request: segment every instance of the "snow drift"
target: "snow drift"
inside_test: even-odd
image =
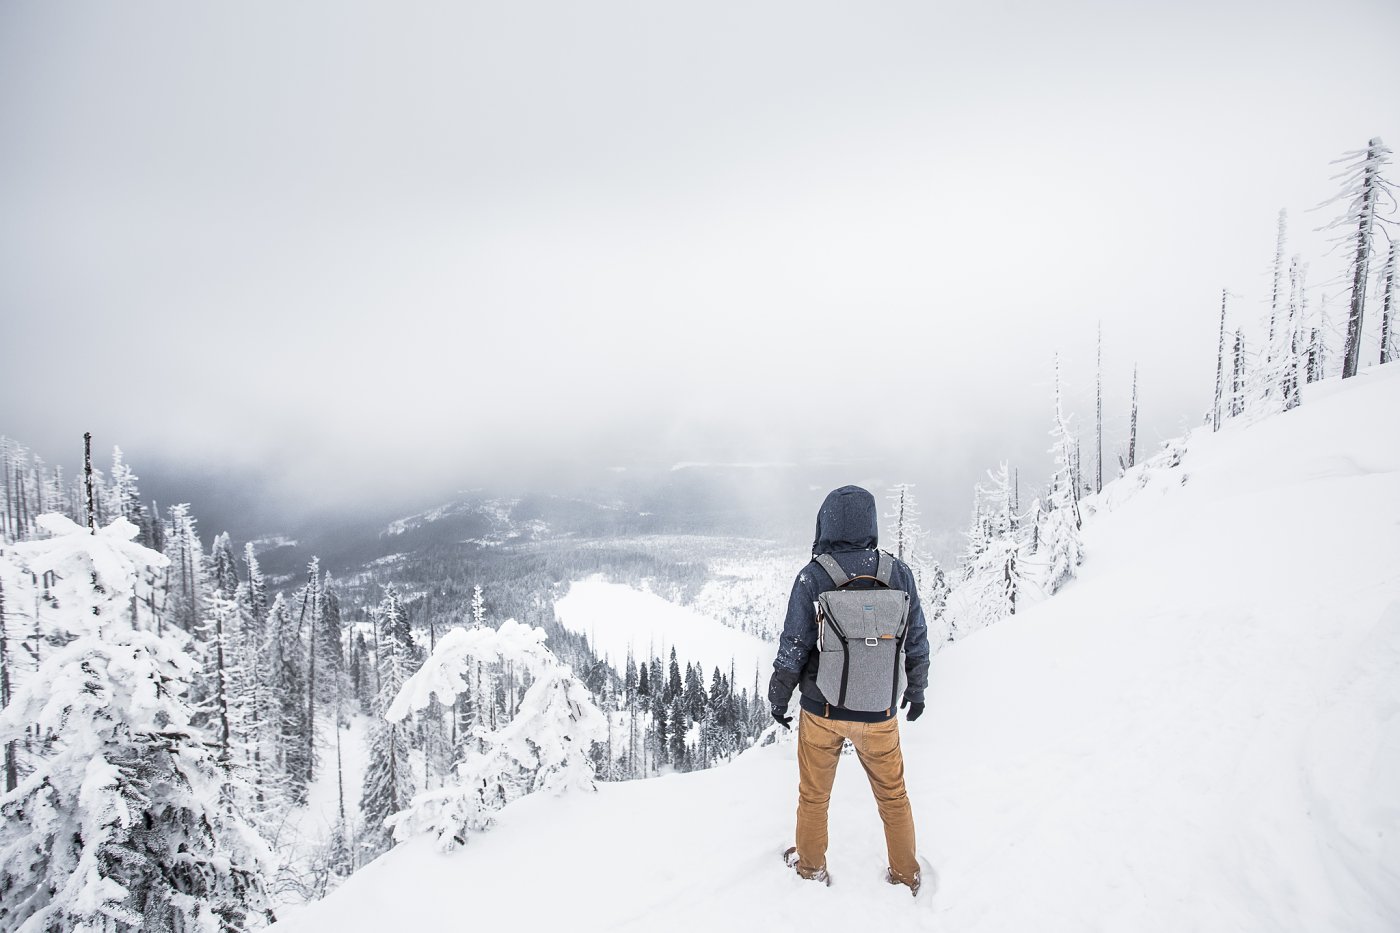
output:
[[[602,787],[597,793],[526,797],[501,811],[498,828],[445,857],[425,838],[404,844],[358,873],[330,897],[280,925],[284,931],[483,928],[652,929],[920,929],[968,931],[1400,930],[1400,561],[1400,365],[1388,365],[1349,380],[1308,386],[1302,408],[1260,423],[1192,434],[1179,466],[1134,471],[1088,502],[1082,575],[1053,598],[947,648],[934,658],[925,718],[901,725],[921,855],[933,866],[932,893],[916,900],[882,882],[883,843],[873,802],[856,761],[843,762],[832,799],[830,889],[799,882],[778,859],[792,835],[796,773],[792,742],[756,749],[715,770]]]

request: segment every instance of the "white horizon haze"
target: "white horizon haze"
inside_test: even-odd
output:
[[[165,469],[245,471],[288,507],[340,507],[467,486],[577,487],[620,467],[664,470],[675,463],[862,461],[862,473],[912,481],[935,516],[964,514],[973,483],[1000,459],[1047,471],[1053,354],[1061,354],[1067,399],[1082,428],[1093,427],[1094,328],[1103,323],[1109,464],[1124,438],[1132,366],[1140,368],[1143,452],[1198,421],[1210,398],[1220,288],[1236,293],[1234,319],[1251,328],[1264,312],[1277,210],[1289,209],[1291,249],[1308,261],[1316,300],[1346,265],[1316,232],[1334,213],[1306,211],[1335,192],[1330,161],[1378,136],[1400,144],[1400,5],[1386,2],[1177,4],[1070,3],[460,4],[7,3],[0,11],[0,299],[9,351],[0,372],[0,431],[70,465],[83,430]]]

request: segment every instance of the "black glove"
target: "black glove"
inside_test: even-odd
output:
[[[774,719],[786,729],[791,730],[792,717],[785,715],[787,708],[775,708],[771,708],[771,713]]]
[[[912,722],[918,719],[922,714],[925,708],[925,702],[911,702],[906,694],[901,703],[901,709],[908,707],[907,721]]]

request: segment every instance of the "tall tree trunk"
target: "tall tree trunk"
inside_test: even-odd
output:
[[[342,742],[340,722],[340,713],[342,701],[341,688],[341,678],[337,676],[335,682],[335,710],[333,711],[332,722],[336,737],[336,754],[339,820],[343,827],[346,820],[344,778],[342,751]]]
[[[1276,248],[1273,266],[1268,342],[1266,346],[1266,362],[1273,363],[1273,351],[1282,294],[1284,267],[1283,263],[1286,241],[1286,210],[1280,210],[1278,217]]]
[[[902,561],[904,557],[905,525],[905,490],[901,487],[898,505],[898,510],[897,525],[898,529],[897,538],[897,550],[896,557]]]
[[[5,510],[3,516],[4,526],[3,531],[4,537],[8,540],[18,540],[18,536],[15,531],[15,523],[12,516],[13,504],[13,498],[10,469],[10,444],[8,438],[0,438],[0,457],[3,461],[5,488]]]
[[[1079,440],[1076,436],[1075,442],[1073,475],[1074,491],[1074,499],[1076,503],[1081,500],[1083,485],[1083,479],[1081,469],[1082,460]]]
[[[1395,354],[1391,344],[1394,337],[1395,283],[1397,260],[1397,242],[1391,241],[1383,276],[1383,304],[1382,313],[1380,359],[1381,365],[1392,361]]]
[[[197,624],[198,610],[195,593],[196,587],[194,569],[192,532],[186,519],[182,533],[182,547],[181,552],[182,582],[185,592],[185,625],[187,631],[194,631]]]
[[[95,534],[96,528],[94,494],[93,475],[91,453],[91,444],[92,436],[90,432],[84,432],[84,445],[85,451],[84,462],[86,497],[85,511],[86,517],[86,523],[91,533]]]
[[[1298,373],[1299,365],[1299,349],[1298,332],[1302,322],[1304,305],[1305,269],[1299,257],[1295,255],[1290,264],[1289,335],[1289,349],[1283,381],[1284,385],[1284,410],[1290,410],[1297,407],[1301,401]]]
[[[1102,326],[1100,321],[1097,329],[1096,374],[1096,456],[1095,493],[1102,492],[1103,438],[1102,347]]]
[[[1231,417],[1243,414],[1244,408],[1245,368],[1245,341],[1242,329],[1237,328],[1234,339],[1232,378]]]
[[[436,641],[435,624],[432,611],[431,602],[431,593],[426,593],[424,599],[424,613],[428,625],[430,637],[430,655],[435,651]]]
[[[312,592],[315,570],[308,572],[308,583],[305,587],[298,625],[298,634],[303,631],[308,603],[312,603],[312,622],[309,628],[306,642],[308,653],[308,674],[306,735],[307,751],[304,777],[308,786],[314,777],[315,730],[314,707],[315,703],[316,645],[315,609],[314,604],[317,600],[312,598]]]
[[[1368,142],[1367,161],[1362,183],[1361,205],[1356,236],[1356,249],[1353,265],[1352,294],[1347,328],[1342,377],[1350,378],[1358,372],[1366,292],[1371,252],[1378,180],[1378,167],[1381,145],[1380,138],[1373,138]]]
[[[1213,430],[1218,431],[1221,425],[1222,417],[1222,397],[1224,381],[1224,366],[1225,328],[1227,308],[1228,290],[1222,288],[1222,296],[1218,339],[1216,383],[1212,413]]]
[[[216,603],[215,615],[216,659],[218,682],[218,700],[221,734],[221,742],[224,756],[230,756],[231,742],[227,691],[224,622],[220,604]]]
[[[11,693],[10,676],[10,659],[8,647],[8,633],[5,612],[3,581],[0,579],[0,710],[9,706]],[[17,783],[16,742],[12,740],[5,744],[5,788],[7,792],[15,790]]]

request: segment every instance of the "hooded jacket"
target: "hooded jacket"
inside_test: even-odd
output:
[[[839,708],[823,696],[816,683],[817,654],[814,650],[817,638],[815,603],[820,593],[836,589],[836,585],[814,557],[828,552],[850,575],[874,575],[878,562],[877,510],[873,495],[861,487],[850,485],[833,490],[824,500],[817,517],[812,560],[800,571],[793,585],[768,691],[770,706],[779,713],[786,710],[794,687],[800,690],[803,709],[828,718],[861,721],[884,721],[897,711],[869,713]],[[911,702],[924,702],[930,655],[926,625],[912,572],[904,562],[895,558],[890,585],[909,594],[911,605],[905,644],[906,689],[904,697]],[[859,580],[851,586],[873,585]]]

